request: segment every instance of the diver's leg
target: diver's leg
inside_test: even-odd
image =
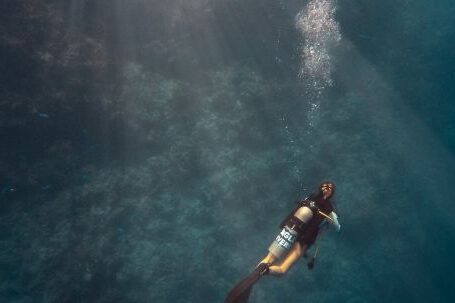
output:
[[[262,263],[269,263],[269,264],[273,263],[276,259],[276,258],[270,251],[265,258],[260,261],[258,265]]]
[[[289,269],[307,249],[307,245],[301,247],[300,243],[296,242],[294,245],[291,249],[289,253],[283,261],[278,265],[273,265],[269,267],[269,272],[270,274],[280,276],[285,274]]]

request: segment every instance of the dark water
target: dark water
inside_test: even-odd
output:
[[[415,1],[315,0],[307,1],[237,0],[31,1],[19,0],[2,3],[0,11],[0,216],[0,302],[222,302],[228,290],[264,256],[282,218],[292,207],[295,199],[311,192],[320,181],[330,179],[337,184],[336,198],[342,229],[340,234],[326,233],[319,240],[319,258],[312,272],[300,260],[283,279],[263,278],[254,290],[250,302],[453,302],[455,262],[454,203],[455,159],[454,24],[455,4],[451,1]]]

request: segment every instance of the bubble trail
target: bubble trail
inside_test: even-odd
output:
[[[331,56],[331,51],[338,43],[341,39],[340,27],[335,18],[336,10],[336,0],[311,0],[304,9],[299,12],[295,19],[295,24],[302,37],[303,41],[300,52],[301,60],[301,64],[298,76],[308,88],[308,94],[310,98],[310,107],[308,115],[308,125],[313,128],[317,120],[318,113],[321,105],[320,97],[325,89],[333,85],[332,75],[333,69],[333,64]]]

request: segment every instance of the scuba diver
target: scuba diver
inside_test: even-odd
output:
[[[335,184],[331,182],[323,182],[318,188],[317,192],[302,200],[297,201],[297,205],[288,216],[284,219],[280,225],[281,231],[277,236],[268,249],[268,254],[259,263],[250,275],[236,284],[225,299],[225,303],[243,303],[247,302],[253,286],[261,277],[268,274],[276,276],[283,276],[300,257],[306,255],[306,251],[314,244],[321,229],[328,223],[332,224],[339,233],[341,226],[338,217],[330,200],[333,196],[335,192]],[[309,269],[313,268],[318,249],[308,265]]]

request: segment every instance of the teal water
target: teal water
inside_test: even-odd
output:
[[[349,1],[317,0],[305,1],[239,0],[33,1],[21,0],[3,4],[0,13],[0,137],[0,302],[222,302],[229,289],[261,260],[294,200],[311,192],[321,180],[332,179],[337,185],[336,201],[342,227],[341,234],[326,233],[319,240],[319,258],[313,271],[307,270],[306,261],[300,260],[283,279],[263,278],[255,287],[249,302],[453,302],[455,237],[453,220],[455,171],[454,28],[452,20],[455,4],[449,1]]]

